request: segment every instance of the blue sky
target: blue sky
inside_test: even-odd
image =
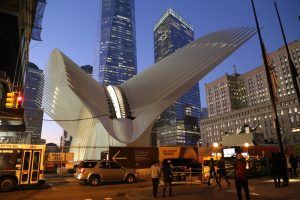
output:
[[[36,64],[43,70],[47,62],[52,49],[58,48],[79,65],[89,64],[97,67],[98,63],[97,48],[99,44],[100,32],[101,0],[48,0],[43,20],[42,42],[32,41],[30,45],[30,61]],[[255,26],[250,0],[143,0],[135,0],[136,14],[136,24],[138,72],[142,71],[154,63],[153,27],[156,22],[168,8],[172,8],[193,25],[196,39],[211,32],[226,28],[240,26]],[[261,54],[257,36],[255,36],[200,81],[201,106],[206,107],[205,91],[204,84],[208,83],[225,74],[233,72],[233,65],[236,65],[238,73],[243,73],[259,66],[262,64]],[[262,30],[263,39],[269,52],[271,52],[283,45],[283,42],[274,6],[273,0],[255,0],[258,17]],[[289,42],[300,38],[300,22],[297,17],[300,16],[300,0],[277,0],[277,2],[287,37]],[[62,133],[62,129],[54,122],[44,122],[42,136],[49,142],[59,143],[59,138]],[[99,69],[95,69],[96,73]]]

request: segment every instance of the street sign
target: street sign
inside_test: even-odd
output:
[[[119,163],[123,166],[129,168],[149,168],[158,157],[158,150],[157,148],[149,147],[109,147],[109,159],[115,161]]]
[[[49,153],[48,156],[48,161],[55,162],[60,162],[73,161],[74,159],[74,153]]]
[[[48,161],[64,161],[64,153],[49,153],[48,156]]]
[[[117,156],[120,152],[119,150],[112,158],[112,160],[116,162],[116,160],[125,160],[128,158],[126,157],[117,157]]]

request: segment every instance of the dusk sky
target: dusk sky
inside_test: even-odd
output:
[[[76,63],[81,66],[88,64],[94,66],[94,77],[98,77],[98,64],[99,56],[96,51],[99,46],[100,34],[101,0],[48,0],[44,15],[42,36],[43,42],[32,41],[30,45],[30,61],[34,63],[42,69],[46,66],[51,51],[55,48],[59,49]],[[255,26],[255,23],[250,0],[141,0],[136,0],[135,5],[138,72],[142,71],[154,63],[154,55],[153,26],[162,15],[168,8],[172,8],[193,25],[196,39],[203,36],[208,33],[227,28],[241,26]],[[233,65],[236,65],[238,73],[244,73],[261,65],[262,61],[258,38],[256,35],[222,63],[207,75],[204,79],[200,80],[200,92],[202,107],[206,107],[205,89],[204,85],[227,73],[233,73]],[[269,52],[271,52],[283,45],[279,24],[277,18],[273,0],[255,0],[255,3],[264,41]],[[288,42],[298,39],[300,39],[300,22],[298,18],[300,15],[300,0],[278,0],[277,2],[287,37]],[[62,134],[62,129],[54,122],[45,121],[43,127],[42,138],[46,139],[47,143],[52,142],[59,144],[59,138]],[[47,115],[43,117],[49,119]]]

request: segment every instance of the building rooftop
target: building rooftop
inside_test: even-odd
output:
[[[36,70],[40,70],[38,66],[35,64],[31,62],[28,62],[28,66],[26,67]]]
[[[157,22],[154,26],[153,30],[155,31],[157,28],[158,27],[165,21],[167,17],[171,15],[176,18],[181,22],[192,30],[193,30],[193,26],[186,20],[182,17],[176,12],[171,8],[169,8]]]

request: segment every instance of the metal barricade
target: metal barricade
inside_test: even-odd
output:
[[[202,172],[193,172],[192,169],[187,169],[184,171],[176,172],[172,171],[173,179],[172,183],[175,184],[198,184],[202,182]]]

